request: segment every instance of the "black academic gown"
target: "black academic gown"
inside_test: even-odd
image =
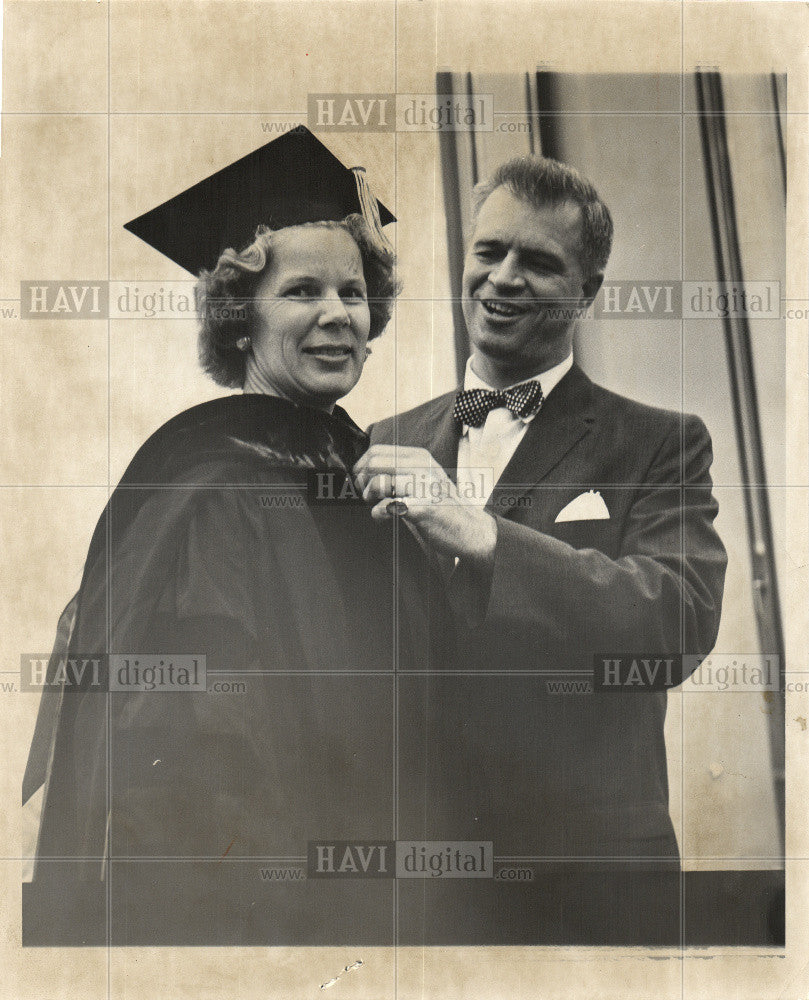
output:
[[[383,841],[395,838],[396,670],[427,669],[451,641],[441,588],[405,525],[373,522],[367,506],[353,495],[346,473],[367,446],[367,438],[338,407],[333,416],[264,395],[237,395],[202,404],[170,420],[141,447],[108,504],[93,536],[77,601],[69,655],[79,659],[118,654],[142,665],[168,664],[181,654],[205,659],[207,691],[64,692],[61,699],[38,848],[35,888],[79,900],[82,885],[106,896],[102,907],[115,941],[173,943],[334,943],[351,940],[390,941],[391,881],[267,881],[261,870],[269,865],[305,869],[309,841]],[[94,918],[74,913],[61,919],[90,925]],[[235,681],[244,686],[223,694],[213,691]]]

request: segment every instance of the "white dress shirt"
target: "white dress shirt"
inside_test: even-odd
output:
[[[458,491],[471,503],[484,505],[523,437],[534,416],[523,418],[517,416],[503,406],[490,411],[480,429],[464,425],[459,442],[458,455]],[[545,400],[573,365],[572,351],[561,363],[534,377],[540,384]],[[467,363],[464,384],[464,389],[482,389],[489,390],[493,388],[475,374],[471,357]],[[513,388],[532,379],[525,379],[506,388]]]

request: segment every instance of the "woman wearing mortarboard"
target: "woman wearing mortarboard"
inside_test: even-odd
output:
[[[103,684],[44,696],[24,789],[24,801],[45,780],[46,789],[31,899],[45,901],[39,919],[54,921],[56,938],[93,939],[92,919],[100,920],[104,938],[120,943],[333,943],[391,941],[392,882],[387,879],[264,879],[260,869],[305,868],[308,845],[345,842],[365,846],[349,863],[370,859],[371,871],[393,864],[367,845],[396,837],[397,669],[427,669],[435,652],[435,635],[446,636],[442,598],[422,552],[403,525],[374,522],[347,474],[368,445],[366,436],[336,403],[359,381],[369,341],[383,332],[396,294],[394,259],[380,228],[393,217],[371,197],[361,172],[348,170],[308,131],[301,127],[222,170],[125,227],[200,278],[200,360],[217,383],[244,391],[185,410],[158,430],[139,450],[107,505],[92,539],[80,590],[63,616],[50,674],[66,659],[103,657]]]

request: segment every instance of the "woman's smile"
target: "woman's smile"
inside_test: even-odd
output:
[[[319,344],[301,348],[303,352],[327,363],[342,363],[353,357],[354,352],[351,346],[346,344]]]

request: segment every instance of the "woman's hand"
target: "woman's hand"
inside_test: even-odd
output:
[[[402,446],[375,444],[359,459],[353,470],[357,486],[367,503],[372,506],[372,517],[377,520],[391,519],[392,514],[387,510],[393,499],[401,498],[408,508],[401,516],[408,520],[427,543],[431,545],[441,554],[471,560],[480,565],[490,564],[493,560],[497,536],[497,521],[478,504],[473,504],[461,497],[454,483],[426,449]]]

